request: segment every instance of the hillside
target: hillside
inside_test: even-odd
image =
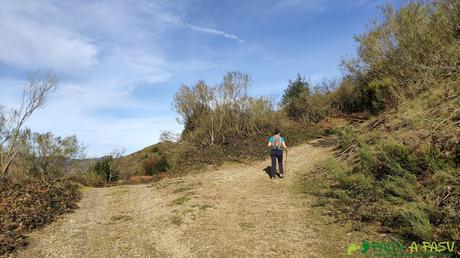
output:
[[[339,151],[336,157],[322,163],[317,169],[322,172],[317,181],[324,187],[315,192],[329,200],[326,205],[337,209],[336,215],[342,219],[353,219],[356,223],[375,224],[380,226],[382,231],[396,234],[407,240],[435,239],[441,241],[460,240],[460,170],[459,166],[460,148],[460,127],[458,126],[460,118],[460,99],[456,85],[442,85],[413,99],[405,101],[396,109],[390,109],[358,125],[348,125],[334,129],[339,137]]]
[[[148,174],[145,170],[144,165],[151,157],[160,158],[164,156],[168,163],[172,163],[170,159],[174,159],[174,156],[177,144],[172,142],[162,142],[146,147],[140,150],[130,154],[124,156],[119,159],[119,166],[121,170],[125,170],[130,175],[143,175]],[[153,174],[158,171],[152,171],[151,173]]]

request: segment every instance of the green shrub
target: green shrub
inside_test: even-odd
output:
[[[338,143],[340,148],[345,149],[351,146],[356,143],[356,140],[358,136],[356,131],[354,127],[350,125],[346,125],[342,127],[336,127],[333,132],[338,135],[339,138]]]
[[[161,156],[156,165],[154,166],[153,171],[154,172],[164,172],[168,171],[168,170],[170,166],[165,156]]]
[[[386,224],[394,228],[397,228],[400,233],[404,236],[410,239],[421,241],[425,241],[428,239],[432,239],[433,233],[433,229],[428,217],[425,212],[423,208],[418,205],[410,203],[399,208],[394,211],[390,216]]]
[[[340,111],[346,113],[350,113],[359,111],[363,109],[364,107],[363,101],[363,97],[361,92],[357,85],[357,82],[350,77],[343,79],[339,86],[333,94],[332,99],[332,106],[333,106]]]
[[[93,171],[98,175],[102,177],[108,182],[116,181],[118,178],[118,173],[119,172],[114,169],[113,164],[114,160],[112,156],[108,155],[109,156],[105,156],[100,159],[96,161],[93,167]]]
[[[325,117],[333,113],[332,102],[334,96],[331,91],[331,86],[326,83],[324,85],[316,87],[313,92],[310,90],[310,86],[303,76],[298,75],[295,81],[290,80],[288,86],[283,95],[281,106],[288,117],[297,122],[301,122],[303,123],[310,122],[316,123],[320,121]]]
[[[383,185],[386,196],[389,200],[394,202],[399,203],[394,197],[397,197],[409,202],[416,201],[418,198],[418,196],[415,189],[415,185],[402,177],[395,176],[387,178],[383,181]]]
[[[87,186],[100,187],[104,186],[106,182],[105,178],[99,175],[92,171],[87,171],[87,172],[80,174],[82,175],[76,176],[71,178],[72,181],[75,181],[80,183],[83,185]]]
[[[418,158],[407,146],[397,143],[389,142],[385,142],[381,147],[378,153],[379,166],[374,171],[375,176],[379,179],[384,179],[391,176],[398,176],[403,177],[413,182],[415,179],[415,175],[423,173],[418,165]]]
[[[349,188],[353,194],[354,197],[361,199],[369,198],[373,196],[374,190],[374,179],[370,176],[368,174],[362,173],[352,173],[348,176],[348,180],[350,184],[350,188]]]
[[[425,149],[420,158],[420,162],[419,162],[421,167],[428,172],[433,172],[443,170],[448,170],[452,167],[454,166],[454,162],[450,160],[446,160],[445,158],[441,156],[441,152],[438,150],[440,149],[435,146],[431,147],[429,147]]]
[[[360,162],[360,166],[362,171],[366,171],[368,172],[373,171],[376,166],[376,161],[375,154],[371,151],[369,146],[367,144],[363,144],[359,150],[358,153],[359,160]]]
[[[395,107],[397,104],[397,98],[398,100],[397,94],[394,88],[394,82],[389,78],[382,79],[375,79],[368,84],[364,86],[365,103],[367,103],[368,108],[372,111],[376,113],[385,109]]]
[[[443,79],[458,80],[458,61],[460,57],[460,39],[458,32],[460,5],[458,1],[452,0],[442,1],[414,1],[396,11],[391,5],[383,9],[383,18],[376,22],[363,34],[356,36],[359,45],[357,58],[343,62],[344,67],[349,71],[349,77],[353,78],[364,99],[365,106],[373,111],[377,111],[396,106],[399,98],[412,98],[425,91],[438,86],[438,80]]]
[[[158,172],[165,172],[169,170],[170,166],[170,165],[167,160],[166,155],[155,155],[146,159],[142,162],[142,166],[146,175],[153,175]],[[155,152],[158,153],[160,152]]]
[[[342,189],[332,189],[327,192],[326,196],[333,198],[335,198],[342,202],[347,204],[351,203],[353,199],[349,196],[349,192]]]

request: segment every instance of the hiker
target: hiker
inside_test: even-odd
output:
[[[278,160],[279,168],[279,177],[283,179],[283,152],[282,148],[284,148],[287,152],[287,148],[284,137],[280,136],[280,131],[277,127],[274,131],[274,135],[269,138],[268,147],[270,147],[271,164],[270,177],[271,179],[275,179],[276,160]]]

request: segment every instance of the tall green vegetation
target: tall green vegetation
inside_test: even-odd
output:
[[[118,171],[113,167],[113,163],[114,161],[113,156],[109,155],[103,157],[96,161],[93,168],[95,173],[103,178],[107,182],[116,181],[118,178]]]
[[[334,98],[336,98],[335,94],[333,90],[336,88],[335,81],[325,81],[321,84],[312,87],[305,78],[299,74],[294,81],[290,80],[288,86],[284,92],[281,104],[283,110],[289,118],[296,122],[307,123],[317,123],[327,116],[334,114],[337,110],[333,105]]]
[[[361,93],[364,107],[372,111],[377,112],[387,108],[396,107],[399,102],[408,98],[412,98],[425,91],[437,87],[441,80],[451,79],[458,79],[460,58],[459,3],[454,0],[445,0],[429,3],[413,2],[397,11],[391,5],[383,9],[383,21],[374,23],[364,34],[355,37],[359,44],[357,58],[342,63],[356,83],[357,88]]]
[[[335,199],[334,208],[340,211],[339,216],[347,215],[359,221],[380,223],[382,228],[408,239],[429,241],[433,239],[442,240],[460,239],[460,185],[459,152],[460,89],[459,72],[460,62],[460,1],[412,2],[398,10],[389,7],[383,8],[383,21],[374,23],[365,33],[356,37],[359,44],[357,58],[343,62],[348,74],[334,94],[333,105],[343,112],[369,111],[376,116],[358,126],[349,126],[335,129],[340,138],[339,144],[342,149],[338,154],[339,160],[331,160],[318,169],[323,176],[335,183],[318,191],[322,196]]]
[[[294,81],[290,80],[288,85],[283,95],[281,103],[288,116],[294,120],[301,121],[305,119],[307,120],[311,119],[307,115],[310,108],[308,104],[309,104],[308,99],[310,96],[310,88],[309,84],[304,77],[298,74],[296,79]]]

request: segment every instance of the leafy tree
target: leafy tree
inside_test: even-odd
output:
[[[310,86],[308,82],[305,78],[305,77],[298,74],[295,80],[294,81],[290,80],[288,86],[284,92],[282,99],[282,105],[284,106],[288,106],[294,101],[305,96],[309,96],[310,94]]]
[[[107,181],[105,182],[109,182],[117,180],[118,175],[118,171],[116,171],[113,167],[114,158],[110,155],[107,155],[96,161],[93,168],[96,174],[102,177]]]
[[[286,112],[289,117],[297,121],[301,121],[308,120],[306,114],[308,114],[310,107],[309,99],[310,95],[310,91],[309,84],[304,77],[298,74],[296,79],[294,81],[290,80],[288,86],[285,91],[281,103],[283,108]]]

